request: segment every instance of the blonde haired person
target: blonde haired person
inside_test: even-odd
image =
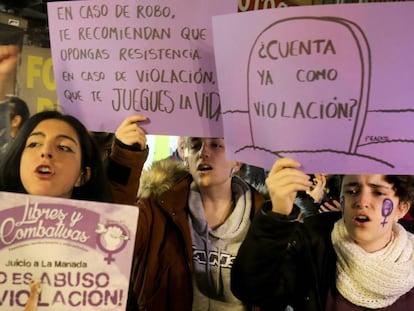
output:
[[[186,141],[188,168],[183,163],[172,160],[164,160],[154,163],[149,171],[142,173],[138,205],[140,209],[131,281],[131,291],[129,297],[128,311],[145,310],[151,311],[174,310],[180,311],[197,310],[248,310],[248,306],[236,299],[230,289],[230,271],[239,246],[246,234],[250,224],[250,220],[256,210],[264,201],[263,196],[236,175],[241,166],[240,162],[226,159],[226,146],[223,138],[208,138],[188,137]]]

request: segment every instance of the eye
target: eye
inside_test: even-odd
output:
[[[66,152],[74,152],[72,148],[69,146],[63,144],[59,144],[58,146],[58,150],[59,149]]]
[[[34,148],[39,145],[40,145],[38,142],[32,141],[30,143],[29,141],[26,145],[26,148]]]
[[[211,147],[215,149],[224,148],[224,145],[221,143],[216,141],[212,141],[211,143]]]
[[[201,142],[194,142],[196,143],[192,143],[190,146],[190,149],[193,150],[197,151],[198,150],[201,148]]]
[[[385,196],[386,194],[380,191],[373,191],[373,194],[376,196]]]
[[[344,190],[344,194],[349,195],[356,195],[360,192],[359,191],[358,189],[350,188],[351,189],[346,189]]]

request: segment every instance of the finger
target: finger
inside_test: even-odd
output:
[[[320,205],[320,211],[323,212],[328,212],[331,211],[324,206],[324,205]]]
[[[336,206],[329,202],[325,202],[324,205],[322,205],[324,209],[324,211],[331,211],[329,212],[339,211],[340,209]]]
[[[118,135],[117,138],[118,139],[125,144],[129,145],[138,144],[139,144],[141,149],[145,149],[147,144],[146,134],[140,134],[137,132],[128,132],[126,133],[121,134],[123,135]]]
[[[140,127],[139,127],[137,123],[129,123],[131,124],[126,124],[122,126],[119,127],[117,131],[118,134],[123,134],[128,135],[126,134],[139,135],[145,135],[145,131]]]
[[[289,158],[280,158],[274,163],[270,172],[271,173],[276,173],[280,171],[285,168],[297,168],[301,166],[300,163],[293,159]]]
[[[314,175],[316,176],[314,180],[315,180],[317,185],[321,187],[325,187],[326,183],[326,179],[324,174],[318,174]]]
[[[124,143],[131,145],[135,143],[145,144],[146,146],[146,139],[145,135],[140,135],[135,132],[128,132],[130,133],[125,133],[122,135],[118,135],[120,136],[116,138],[120,140]]]
[[[6,58],[11,56],[15,56],[18,55],[19,50],[17,45],[1,45],[0,48],[0,57],[3,58],[3,57]]]
[[[341,206],[339,202],[337,201],[333,201],[332,208],[333,211],[341,211]]]
[[[128,117],[121,123],[121,127],[123,125],[135,124],[134,123],[138,122],[142,122],[148,120],[148,117],[141,115],[133,115]]]
[[[277,173],[271,174],[268,176],[270,179],[274,179],[279,180],[280,184],[296,183],[304,185],[310,189],[312,185],[312,181],[310,179],[309,175],[306,174],[299,170],[295,168],[285,168]]]
[[[282,197],[288,195],[296,195],[296,191],[307,191],[310,187],[310,181],[303,180],[303,178],[294,176],[294,177],[290,176],[287,178],[268,178],[265,182],[271,196]]]
[[[115,132],[115,137],[125,144],[131,145],[135,143],[139,143],[141,147],[146,148],[146,132],[138,124],[138,123],[149,119],[145,116],[141,115],[134,115],[126,117]]]
[[[341,206],[340,202],[337,200],[333,200],[332,202],[335,207],[340,208]]]
[[[144,121],[147,120],[147,117],[140,115],[133,115],[135,116],[130,116],[124,119],[122,123],[120,124],[115,133],[117,135],[122,135],[122,133],[123,133],[130,130],[136,130],[140,128],[137,123],[138,122]]]

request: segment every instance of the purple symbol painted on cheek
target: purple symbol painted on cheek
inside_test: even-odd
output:
[[[383,227],[389,222],[386,221],[388,216],[391,215],[391,214],[393,210],[393,201],[387,198],[383,200],[382,206],[381,213],[384,218],[383,222],[381,222],[381,223]]]

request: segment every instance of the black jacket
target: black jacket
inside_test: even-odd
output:
[[[288,217],[269,212],[271,206],[269,201],[255,217],[248,234],[240,249],[232,270],[232,290],[236,297],[250,304],[261,306],[261,310],[285,310],[286,306],[290,305],[296,310],[306,311],[324,310],[327,293],[330,285],[334,284],[336,256],[330,240],[330,234],[336,221],[342,216],[339,212],[325,213],[305,218],[303,224]],[[297,214],[299,209],[295,207]]]
[[[307,311],[332,310],[337,309],[341,311],[368,310],[365,308],[356,306],[344,299],[338,293],[335,286],[336,266],[336,255],[332,245],[331,234],[334,224],[341,217],[341,213],[337,212],[322,213],[306,218],[301,222],[296,220],[300,210],[296,205],[292,214],[288,216],[284,216],[271,212],[271,205],[268,201],[254,218],[249,231],[240,249],[233,266],[231,278],[233,294],[241,300],[254,305],[260,305],[261,311],[272,310],[280,310],[284,311],[287,305],[293,306],[294,310]],[[380,310],[411,310],[414,305],[414,288],[399,298],[393,305]]]

